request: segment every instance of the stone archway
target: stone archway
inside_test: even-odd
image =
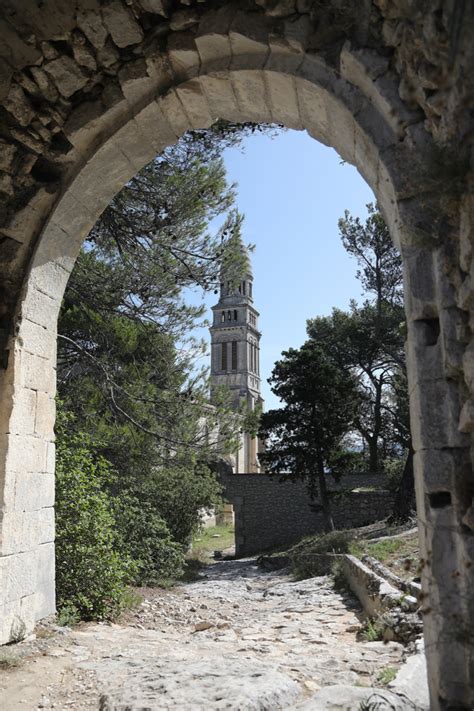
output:
[[[0,90],[3,99],[0,190],[5,200],[0,246],[3,289],[0,293],[2,368],[0,372],[0,415],[2,622],[0,641],[8,641],[17,627],[30,629],[36,620],[54,610],[54,401],[56,322],[62,295],[82,241],[115,192],[160,151],[187,130],[208,126],[216,119],[274,121],[307,131],[357,167],[375,192],[404,261],[412,429],[415,449],[418,511],[424,556],[425,624],[433,709],[472,708],[473,649],[472,605],[474,518],[470,434],[474,429],[472,318],[472,201],[468,189],[468,110],[469,31],[474,26],[473,10],[446,9],[433,0],[411,10],[404,2],[381,0],[342,4],[334,0],[285,0],[170,2],[163,0],[48,2],[40,11],[32,0],[18,10],[13,0],[3,3]]]

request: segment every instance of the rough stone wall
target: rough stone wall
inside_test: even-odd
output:
[[[472,133],[474,3],[463,0],[252,0],[23,0],[3,0],[0,6],[0,468],[2,610],[0,616],[0,640],[7,642],[16,623],[31,629],[34,620],[54,609],[53,550],[55,328],[61,297],[80,244],[113,195],[152,157],[188,129],[209,126],[215,118],[281,122],[334,147],[344,159],[355,165],[373,189],[404,261],[408,344],[408,368],[419,521],[424,554],[425,626],[433,709],[474,707],[474,596],[474,481],[473,477],[474,389],[474,265],[472,252],[474,215]]]
[[[324,531],[324,520],[321,512],[311,509],[311,500],[303,482],[282,482],[277,478],[261,474],[227,474],[221,477],[224,488],[225,497],[234,505],[236,556],[246,556],[298,541],[304,536]],[[368,524],[384,518],[392,511],[393,495],[382,488],[372,491],[359,491],[358,487],[380,487],[380,477],[357,475],[345,477],[339,485],[331,485],[329,489],[341,492],[340,496],[333,499],[332,512],[336,528],[350,528]]]

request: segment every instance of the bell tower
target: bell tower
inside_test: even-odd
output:
[[[213,315],[213,323],[210,329],[211,337],[211,399],[213,387],[224,385],[230,389],[233,404],[236,409],[245,403],[249,410],[254,410],[257,404],[263,405],[260,390],[259,348],[261,334],[258,328],[259,314],[253,304],[253,276],[248,251],[238,234],[229,242],[228,253],[223,255],[221,272],[220,295],[218,303],[212,307]],[[236,454],[235,473],[260,472],[257,455],[258,451],[258,439],[243,432],[239,450]]]

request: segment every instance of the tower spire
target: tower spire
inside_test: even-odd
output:
[[[237,409],[244,405],[252,411],[258,404],[263,404],[260,392],[260,378],[259,347],[261,334],[258,328],[259,314],[253,303],[253,275],[249,251],[243,242],[238,224],[228,242],[221,258],[220,283],[220,297],[218,303],[212,307],[213,315],[213,323],[210,329],[211,339],[211,392],[220,386],[226,386],[230,390],[233,406]],[[243,434],[240,450],[237,455],[236,472],[243,473],[259,471],[257,456],[258,441],[249,434]]]

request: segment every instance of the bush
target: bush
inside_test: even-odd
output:
[[[162,518],[165,522],[173,539],[187,549],[191,542],[194,534],[201,528],[201,514],[203,510],[210,510],[221,503],[220,493],[221,489],[215,474],[207,467],[201,464],[194,467],[190,465],[172,468],[155,469],[140,489],[136,494],[141,501],[147,501]]]
[[[395,459],[386,459],[384,463],[386,487],[392,492],[397,492],[400,486],[405,465],[405,458]]]
[[[127,584],[133,575],[133,565],[129,559],[120,555],[116,550],[115,522],[109,497],[103,488],[113,477],[113,471],[110,464],[103,458],[96,455],[90,439],[87,435],[66,433],[62,425],[68,419],[63,415],[59,418],[56,478],[56,580],[58,609],[67,612],[67,616],[86,620],[112,618],[120,611]]]
[[[324,575],[329,573],[331,569],[331,560],[327,554],[336,553],[348,553],[354,535],[347,531],[332,531],[319,535],[306,538],[289,550],[288,554],[290,558],[292,566],[293,574],[300,579],[320,575]]]
[[[131,492],[122,492],[117,498],[114,506],[116,521],[121,541],[120,548],[125,555],[133,559],[135,564],[133,582],[137,585],[152,585],[161,584],[170,579],[176,579],[182,575],[184,564],[184,553],[183,546],[173,540],[167,524],[150,501],[141,500]]]

